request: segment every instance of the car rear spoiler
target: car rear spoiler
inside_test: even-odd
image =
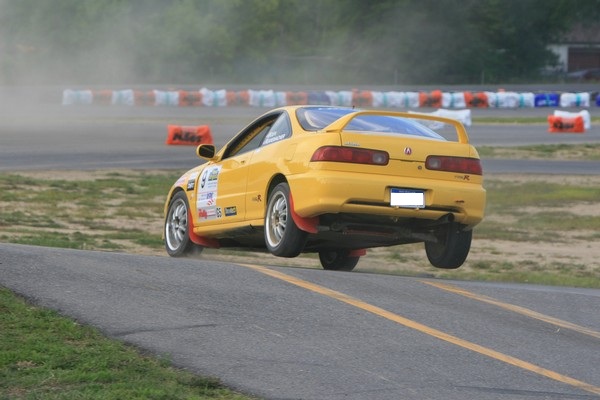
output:
[[[396,117],[400,117],[410,119],[429,120],[439,122],[453,126],[456,130],[458,142],[465,144],[469,143],[468,135],[464,126],[461,122],[455,119],[427,114],[402,112],[380,111],[357,111],[343,116],[331,124],[324,128],[324,132],[342,132],[349,123],[355,118],[359,116],[370,115],[375,115]]]

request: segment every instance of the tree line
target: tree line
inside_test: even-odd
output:
[[[548,45],[556,42],[577,23],[594,23],[600,15],[600,0],[169,0],[0,0],[0,84],[68,83],[75,84],[211,83],[324,84],[426,84],[517,83],[540,80],[543,67],[557,63],[556,56],[547,49]]]

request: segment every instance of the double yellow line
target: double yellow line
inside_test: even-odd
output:
[[[423,333],[497,360],[537,374],[572,386],[600,396],[600,387],[570,377],[525,361],[451,335],[386,310],[345,294],[262,266],[246,264],[240,264],[243,266],[319,294],[329,297]],[[504,303],[485,296],[481,296],[450,285],[428,281],[420,281],[441,289],[501,307],[537,319],[595,337],[600,339],[600,333],[577,325],[541,314],[525,308]]]

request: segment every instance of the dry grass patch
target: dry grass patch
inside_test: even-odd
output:
[[[434,269],[428,262],[422,244],[373,249],[359,263],[355,271],[475,279],[533,282],[600,287],[600,246],[594,245],[600,241],[600,176],[514,175],[488,175],[484,178],[489,200],[485,219],[475,230],[471,252],[465,264],[456,271]],[[0,241],[17,243],[166,256],[161,237],[163,225],[163,204],[170,185],[179,176],[179,172],[151,171],[60,171],[30,171],[11,175],[0,175]],[[292,259],[277,258],[265,253],[245,251],[207,249],[199,256],[204,259],[320,269],[318,258],[313,253]]]

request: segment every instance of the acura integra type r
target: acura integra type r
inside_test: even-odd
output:
[[[423,114],[323,106],[287,106],[269,111],[252,122],[217,152],[213,144],[200,144],[196,154],[207,162],[185,173],[172,185],[165,206],[164,240],[168,254],[177,257],[209,247],[263,248],[275,256],[294,257],[306,252],[317,252],[324,269],[351,271],[368,248],[423,242],[428,260],[434,267],[453,269],[461,266],[469,253],[473,229],[483,218],[486,196],[482,183],[482,168],[477,151],[470,143],[464,126],[457,120]]]

